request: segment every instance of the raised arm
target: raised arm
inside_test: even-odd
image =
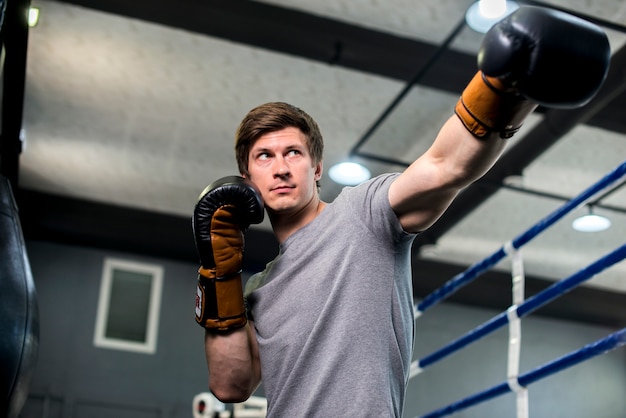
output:
[[[241,402],[249,397],[260,383],[261,375],[257,343],[254,328],[247,320],[241,279],[244,242],[244,232],[251,223],[260,223],[263,219],[263,204],[259,194],[249,181],[237,176],[231,176],[218,180],[207,187],[201,195],[194,211],[193,222],[194,237],[201,264],[199,271],[195,313],[197,323],[205,328],[205,351],[209,374],[209,386],[214,395],[224,403]]]
[[[448,207],[460,190],[481,177],[490,169],[504,150],[506,139],[515,134],[529,114],[540,104],[547,107],[572,108],[584,105],[597,93],[607,73],[610,59],[610,49],[607,37],[601,29],[588,22],[564,13],[544,8],[524,6],[491,28],[484,38],[478,56],[479,70],[463,92],[455,108],[455,113],[443,126],[431,147],[399,176],[390,188],[389,199],[405,230],[418,233],[432,225]]]

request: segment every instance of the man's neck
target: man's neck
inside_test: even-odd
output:
[[[322,201],[317,197],[309,204],[301,210],[293,213],[271,212],[268,211],[268,215],[276,238],[281,245],[286,240],[291,236],[291,235],[311,222],[319,215],[326,205],[326,203]]]

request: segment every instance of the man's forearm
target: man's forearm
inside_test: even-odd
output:
[[[209,373],[209,386],[212,393],[221,401],[227,403],[243,402],[255,391],[260,382],[260,366],[255,334],[250,324],[249,324],[244,327],[225,333],[205,332],[205,351]]]
[[[458,188],[465,187],[482,176],[490,169],[506,147],[507,141],[500,138],[497,133],[493,133],[480,140],[467,131],[459,119],[452,116],[445,124],[429,152],[437,159],[441,159],[446,168],[442,183],[453,185]]]

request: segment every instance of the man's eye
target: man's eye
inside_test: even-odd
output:
[[[290,150],[288,154],[288,155],[293,156],[295,156],[300,155],[300,151],[296,150]]]

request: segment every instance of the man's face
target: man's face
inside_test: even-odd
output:
[[[278,131],[268,133],[260,137],[254,144],[249,152],[248,177],[260,191],[267,209],[274,212],[293,213],[299,211],[312,201],[317,194],[316,181],[320,179],[322,171],[322,163],[313,164],[312,158],[308,150],[306,139],[303,133],[295,127],[289,127]]]

